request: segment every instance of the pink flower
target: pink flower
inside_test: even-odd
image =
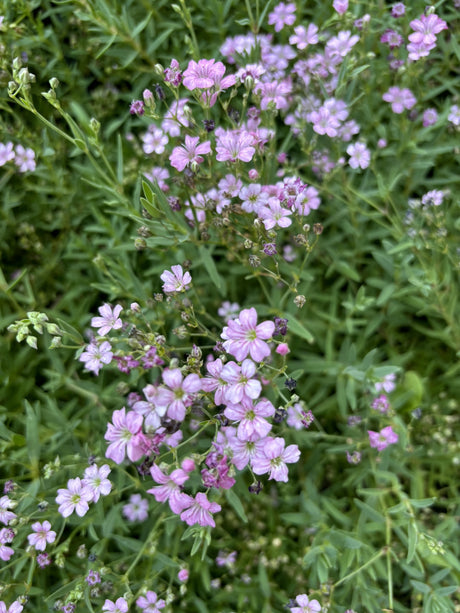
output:
[[[8,496],[2,496],[0,499],[0,520],[4,525],[8,525],[10,521],[16,518],[16,514],[8,510],[9,509],[15,507],[15,502],[8,498]]]
[[[111,459],[118,464],[121,464],[125,458],[126,453],[129,459],[134,462],[140,459],[143,454],[139,444],[139,435],[141,431],[143,420],[142,416],[130,410],[126,415],[126,410],[124,406],[121,410],[114,410],[112,418],[113,424],[108,424],[106,433],[104,437],[106,440],[111,442],[106,451],[106,457]]]
[[[298,26],[294,28],[295,35],[291,35],[288,42],[292,45],[296,45],[299,50],[303,50],[309,45],[313,45],[318,43],[318,27],[313,23],[309,24],[307,29],[303,26]]]
[[[125,599],[120,597],[114,602],[108,599],[107,598],[101,610],[105,613],[128,613],[128,604]]]
[[[6,543],[11,543],[15,535],[14,531],[9,528],[2,528],[0,531],[0,560],[8,561],[14,553],[14,549],[8,546]]]
[[[173,265],[171,268],[172,272],[165,270],[160,277],[164,283],[162,288],[165,293],[169,293],[182,292],[188,290],[192,279],[191,275],[188,271],[184,273],[181,265]]]
[[[58,512],[65,518],[71,515],[75,511],[78,516],[81,517],[85,515],[89,509],[89,502],[91,502],[93,498],[92,492],[85,486],[78,476],[77,478],[68,480],[67,485],[67,489],[57,489],[58,495],[55,502],[59,504]]]
[[[389,445],[397,442],[399,437],[393,430],[391,426],[386,426],[388,427],[383,428],[380,432],[368,431],[370,446],[380,451],[384,449]]]
[[[233,404],[238,404],[244,397],[254,399],[259,397],[262,389],[260,381],[252,378],[256,372],[256,365],[249,359],[245,359],[240,366],[232,361],[225,364],[220,377],[229,384],[225,392],[225,400]]]
[[[21,613],[23,610],[23,605],[21,604],[17,601],[13,602],[7,609],[5,604],[4,601],[0,601],[0,613]]]
[[[336,12],[341,15],[345,13],[348,9],[348,0],[334,0],[333,3],[333,7]]]
[[[0,167],[4,165],[9,161],[14,160],[15,155],[13,143],[9,141],[6,145],[2,143],[0,143]]]
[[[188,508],[181,513],[180,518],[189,525],[193,525],[198,524],[203,527],[208,526],[215,527],[215,522],[211,514],[221,510],[221,506],[217,503],[208,501],[206,494],[202,493],[197,493],[194,500],[192,497],[188,496]]]
[[[189,99],[182,99],[173,102],[165,115],[161,126],[164,131],[172,137],[180,136],[182,126],[183,127],[188,127],[189,123],[184,110]]]
[[[178,573],[178,577],[179,581],[184,582],[188,580],[189,576],[189,571],[186,569],[181,569]]]
[[[290,352],[290,351],[289,347],[287,343],[280,343],[276,348],[276,353],[283,356]]]
[[[224,74],[226,69],[222,62],[216,62],[214,58],[210,60],[202,59],[198,61],[198,63],[193,60],[190,61],[187,68],[183,74],[183,84],[188,90],[201,89],[210,89],[215,83],[215,82],[220,80]]]
[[[261,399],[255,406],[251,399],[243,398],[240,404],[230,404],[225,408],[224,413],[227,418],[233,421],[239,421],[237,432],[238,439],[242,441],[256,441],[266,436],[273,426],[264,418],[272,416],[275,412],[275,408],[268,399]]]
[[[178,87],[182,80],[182,74],[180,70],[180,65],[176,59],[172,59],[169,68],[164,69],[164,78],[165,82],[171,83],[174,87]]]
[[[268,23],[275,26],[275,31],[278,32],[282,30],[285,25],[293,25],[295,21],[296,17],[295,18],[296,6],[294,3],[285,4],[284,2],[280,2],[269,15],[268,19]]]
[[[266,230],[272,229],[276,226],[284,228],[289,226],[293,223],[290,217],[293,211],[282,207],[278,197],[269,197],[268,204],[260,207],[257,213],[260,220],[262,220]]]
[[[201,379],[202,389],[207,392],[215,391],[214,400],[216,405],[224,404],[225,400],[225,393],[228,383],[222,379],[221,374],[224,366],[222,360],[219,358],[206,364],[206,369],[211,376],[208,376]]]
[[[288,471],[286,463],[294,463],[298,461],[300,457],[300,451],[297,445],[290,445],[285,448],[285,440],[280,437],[275,438],[267,437],[264,442],[263,451],[265,458],[257,457],[253,460],[252,465],[254,473],[259,475],[270,472],[269,479],[286,482],[288,481]]]
[[[253,212],[257,213],[259,207],[267,203],[269,198],[268,192],[262,191],[262,186],[259,184],[251,184],[242,188],[239,193],[239,198],[243,201],[241,207],[244,211],[249,212]]]
[[[149,504],[147,499],[143,499],[140,494],[134,494],[130,496],[129,503],[123,506],[123,514],[129,521],[134,522],[138,521],[141,522],[146,520],[148,516],[148,508]]]
[[[144,610],[145,613],[160,613],[160,610],[166,606],[166,602],[162,599],[158,599],[157,593],[149,590],[145,596],[140,596],[136,601],[137,606]]]
[[[438,118],[438,114],[436,110],[437,109],[431,108],[424,110],[423,117],[423,127],[427,127],[433,125],[437,122]]]
[[[188,499],[186,495],[182,493],[182,486],[189,478],[189,474],[181,468],[173,470],[170,475],[165,475],[156,464],[153,464],[150,470],[151,475],[155,482],[161,484],[148,489],[147,493],[152,494],[155,498],[157,502],[168,502],[171,509],[175,514],[180,514],[187,505]]]
[[[107,463],[100,467],[94,464],[85,469],[83,483],[92,493],[93,497],[92,502],[96,502],[99,500],[101,493],[104,497],[109,494],[112,488],[112,484],[107,477],[111,470]]]
[[[354,45],[359,41],[359,35],[351,35],[351,31],[340,31],[336,37],[332,37],[326,44],[326,51],[333,57],[337,56],[341,57],[345,57],[351,50]]]
[[[171,389],[162,388],[162,400],[163,406],[167,406],[167,413],[168,417],[177,421],[181,421],[185,418],[186,408],[191,405],[197,392],[201,390],[201,380],[199,376],[193,373],[188,375],[184,378],[180,369],[166,369],[162,375],[163,382]]]
[[[416,99],[410,90],[406,88],[402,89],[395,87],[390,87],[388,91],[383,94],[382,99],[387,102],[391,103],[393,113],[399,114],[403,113],[404,109],[410,109],[417,103]]]
[[[192,137],[186,134],[185,139],[185,145],[174,148],[169,158],[171,165],[179,171],[183,171],[185,167],[194,164],[201,164],[204,160],[203,155],[211,153],[211,146],[210,141],[206,141],[203,143],[199,144],[199,137]]]
[[[158,128],[153,124],[149,128],[147,132],[142,136],[143,146],[142,145],[143,151],[147,154],[154,153],[158,154],[162,154],[164,152],[166,144],[168,143],[168,136],[164,133],[162,129]]]
[[[291,608],[291,613],[316,613],[321,611],[321,606],[319,602],[315,599],[311,601],[306,594],[301,594],[296,597],[296,603],[301,606],[297,607],[297,606]]]
[[[249,354],[255,362],[262,362],[270,353],[270,349],[265,340],[271,338],[275,328],[275,324],[271,321],[266,321],[257,325],[257,313],[254,307],[242,310],[237,318],[228,322],[228,326],[224,327],[221,337],[225,341],[223,345],[226,351],[235,357],[239,361],[243,361]]]
[[[120,312],[124,309],[120,305],[116,305],[113,310],[109,304],[105,304],[98,309],[101,316],[99,317],[93,317],[91,321],[91,327],[99,328],[98,333],[101,336],[105,336],[111,329],[120,329],[122,326],[122,321],[119,317]]]
[[[413,44],[433,45],[436,41],[436,35],[444,29],[448,28],[446,22],[433,13],[430,15],[421,15],[420,19],[414,20],[410,22],[410,26],[415,32],[411,34],[407,37]]]
[[[86,369],[92,372],[96,375],[98,375],[101,368],[111,362],[113,357],[112,347],[108,341],[104,341],[99,345],[94,340],[86,347],[86,351],[82,352],[78,360],[84,363]]]
[[[364,169],[368,167],[370,163],[370,152],[364,143],[359,142],[355,144],[350,144],[347,148],[347,152],[350,156],[349,163],[350,167],[355,169],[359,168]]]
[[[20,172],[33,171],[36,169],[35,154],[33,150],[29,148],[25,149],[22,145],[17,145],[15,148],[15,155],[14,162],[18,167]]]
[[[51,530],[51,526],[50,522],[45,520],[43,523],[35,522],[31,527],[34,532],[27,537],[30,545],[34,547],[38,551],[44,551],[46,547],[47,543],[53,543],[56,538],[56,532]]]
[[[261,82],[256,85],[254,89],[255,92],[261,94],[261,99],[260,106],[262,110],[266,110],[272,106],[276,109],[287,109],[289,106],[289,95],[292,90],[292,84],[290,80],[273,81],[265,82]]]
[[[216,145],[216,159],[219,161],[226,161],[235,162],[239,160],[246,162],[251,161],[255,153],[254,140],[253,136],[249,132],[232,130],[222,131],[216,133],[217,138]]]

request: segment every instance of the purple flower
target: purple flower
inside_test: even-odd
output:
[[[368,431],[370,446],[380,451],[384,449],[389,445],[397,442],[399,437],[393,430],[391,426],[386,426],[388,427],[383,428],[380,432]]]
[[[257,213],[259,218],[262,220],[266,230],[272,229],[276,226],[283,228],[290,226],[293,222],[290,218],[292,211],[282,207],[278,197],[269,197],[268,204],[260,207]]]
[[[163,153],[167,144],[169,140],[167,135],[165,134],[163,130],[159,128],[153,124],[149,126],[149,127],[147,132],[142,136],[143,146],[142,146],[144,153],[148,154],[152,153],[161,154]]]
[[[166,602],[162,599],[158,599],[157,593],[149,590],[145,596],[140,596],[136,601],[137,606],[144,610],[145,613],[160,613],[160,609],[162,609],[166,606]]]
[[[4,601],[0,601],[0,613],[21,613],[23,610],[23,605],[21,604],[17,601],[13,602],[7,609],[5,604]]]
[[[246,162],[251,161],[255,153],[254,140],[253,136],[249,132],[237,130],[219,131],[216,130],[217,141],[216,142],[217,161],[226,161],[235,162],[239,160]]]
[[[4,165],[9,161],[14,160],[15,154],[13,147],[13,143],[9,141],[6,145],[2,143],[0,143],[0,167]]]
[[[44,551],[46,547],[47,543],[53,543],[56,538],[56,531],[51,530],[51,526],[50,522],[45,520],[43,523],[35,522],[31,527],[34,532],[27,537],[30,545],[34,547],[38,551]]]
[[[241,308],[239,304],[235,302],[231,303],[228,301],[224,301],[217,311],[219,316],[223,318],[226,323],[231,319],[237,318],[239,312]]]
[[[139,434],[141,431],[143,420],[142,416],[130,410],[126,415],[126,410],[124,406],[121,410],[114,410],[112,417],[113,424],[108,423],[104,439],[111,442],[106,451],[106,457],[111,459],[118,464],[121,464],[125,458],[126,453],[129,459],[134,462],[142,458],[143,452],[139,444]],[[94,493],[90,492],[92,499]]]
[[[258,457],[254,458],[252,463],[253,473],[260,475],[270,472],[269,479],[286,482],[288,481],[288,474],[287,463],[294,463],[298,461],[300,457],[300,451],[297,445],[290,445],[285,448],[285,440],[280,437],[275,438],[267,437],[264,441],[263,451],[264,457]]]
[[[108,599],[107,598],[101,610],[105,613],[128,613],[128,604],[125,599],[120,597],[114,602]]]
[[[225,416],[230,420],[239,422],[237,433],[238,439],[242,441],[256,441],[265,437],[272,428],[271,424],[264,418],[272,416],[276,411],[272,403],[266,399],[262,399],[254,406],[252,399],[247,398],[243,398],[240,404],[228,404],[224,411]]]
[[[424,110],[423,117],[423,127],[427,127],[433,125],[437,122],[438,118],[438,114],[436,110],[437,109],[431,108]]]
[[[388,91],[384,93],[382,97],[384,101],[391,103],[393,113],[399,114],[403,113],[404,109],[410,109],[418,102],[410,90],[406,88],[402,89],[395,87],[390,87]]]
[[[0,522],[4,524],[4,525],[8,525],[10,521],[16,518],[16,514],[7,509],[14,508],[16,503],[10,499],[7,495],[0,497]]]
[[[55,502],[59,504],[58,512],[65,518],[71,515],[75,511],[78,516],[81,517],[85,515],[89,508],[89,502],[91,502],[93,498],[92,492],[85,486],[78,476],[77,478],[68,480],[67,485],[67,489],[57,489],[58,495]]]
[[[99,572],[90,569],[85,579],[88,584],[92,586],[101,583],[101,578]]]
[[[221,374],[224,366],[222,360],[219,358],[213,361],[207,362],[206,369],[211,376],[204,377],[201,380],[202,389],[206,392],[215,392],[214,397],[215,404],[218,405],[224,404],[225,400],[225,393],[228,383],[222,379]]]
[[[84,363],[86,369],[97,375],[104,364],[109,364],[112,360],[113,357],[112,348],[108,341],[104,341],[99,345],[93,340],[86,348],[86,350],[80,355],[79,360]]]
[[[351,31],[340,31],[336,37],[330,38],[326,44],[326,51],[333,57],[344,57],[350,52],[352,48],[359,40],[359,35],[351,35]]]
[[[439,206],[442,204],[445,193],[441,190],[431,190],[424,194],[421,198],[421,203],[426,206]]]
[[[398,18],[404,15],[405,13],[405,6],[402,2],[398,2],[392,6],[391,13],[391,14],[393,18]]]
[[[145,113],[144,106],[144,102],[140,100],[133,100],[130,106],[130,111],[129,109],[130,114],[134,115],[141,116]]]
[[[281,31],[284,27],[286,25],[290,26],[294,24],[295,20],[296,5],[292,3],[287,4],[281,1],[268,16],[268,24],[275,26],[275,31],[277,32]]]
[[[178,61],[176,59],[172,59],[169,68],[164,69],[164,81],[172,84],[175,88],[179,86],[182,80],[182,75]]]
[[[345,13],[348,9],[348,0],[334,0],[333,3],[333,7],[336,12],[341,15]]]
[[[51,559],[48,553],[44,552],[46,553],[41,553],[37,555],[36,561],[40,568],[44,568],[49,565],[51,564]]]
[[[312,111],[309,115],[309,120],[313,125],[313,130],[320,135],[326,134],[330,137],[334,137],[337,136],[340,123],[336,116],[331,113],[329,109],[323,106],[316,111]]]
[[[119,317],[120,312],[124,309],[120,305],[116,305],[113,310],[109,304],[105,304],[98,309],[101,317],[93,317],[91,321],[91,327],[99,328],[98,333],[101,336],[105,336],[111,329],[119,329],[123,326],[122,321]]]
[[[169,293],[182,292],[188,290],[191,282],[192,278],[189,272],[184,273],[181,265],[173,265],[171,268],[172,272],[165,270],[160,277],[164,283],[162,288],[165,293]]]
[[[155,166],[148,172],[143,172],[146,178],[153,183],[157,182],[160,189],[165,192],[169,191],[169,185],[165,182],[170,176],[168,169],[163,167]]]
[[[146,520],[148,516],[148,508],[149,504],[147,499],[143,499],[140,494],[134,494],[130,496],[129,503],[123,506],[123,514],[129,521],[134,522],[138,521],[141,522]]]
[[[162,374],[163,382],[171,389],[162,388],[162,397],[161,401],[163,406],[167,406],[167,416],[177,421],[181,421],[185,418],[186,408],[191,405],[197,392],[201,390],[201,380],[199,376],[193,373],[188,375],[184,378],[180,369],[165,369]]]
[[[215,527],[215,522],[211,514],[221,510],[221,506],[217,503],[208,501],[206,494],[202,493],[197,493],[194,500],[192,497],[188,496],[187,508],[180,515],[181,519],[189,525],[193,525],[198,524],[203,527],[208,526]]]
[[[223,345],[226,351],[235,357],[239,361],[243,361],[249,354],[255,362],[262,362],[270,353],[270,349],[265,340],[270,339],[272,336],[276,325],[271,321],[266,321],[257,325],[257,310],[252,306],[251,308],[242,310],[237,319],[228,321],[228,326],[224,327],[221,337],[225,341]]]
[[[188,90],[201,89],[208,89],[214,86],[215,82],[221,79],[226,69],[222,62],[216,62],[214,58],[210,60],[202,59],[198,61],[198,63],[193,60],[190,61],[187,68],[183,74],[183,84]]]
[[[188,127],[189,123],[184,110],[189,99],[181,99],[172,103],[169,109],[164,116],[161,127],[169,136],[174,137],[179,136],[181,132],[181,127]]]
[[[402,44],[403,40],[401,35],[395,31],[391,29],[387,29],[382,35],[379,42],[385,43],[389,45],[390,49],[398,48]]]
[[[252,378],[256,372],[256,366],[253,361],[249,359],[245,359],[240,366],[236,363],[232,361],[225,364],[220,375],[222,379],[228,383],[225,393],[225,398],[227,402],[234,404],[239,403],[245,397],[249,399],[255,399],[259,397],[262,389],[260,381],[256,379]]]
[[[33,171],[36,169],[35,154],[33,150],[29,148],[25,149],[22,145],[17,145],[15,148],[15,155],[14,162],[18,167],[20,172]]]
[[[112,484],[107,477],[111,470],[109,466],[105,464],[99,467],[95,464],[85,469],[83,483],[92,493],[93,497],[92,502],[97,502],[101,494],[105,496],[109,494],[112,488]]]
[[[185,139],[185,145],[174,148],[169,158],[171,165],[179,171],[183,171],[186,166],[190,166],[192,164],[201,164],[204,160],[203,155],[211,153],[211,146],[210,141],[206,141],[203,143],[199,144],[199,137],[192,137],[186,134]]]
[[[287,109],[289,106],[289,95],[292,90],[292,85],[291,81],[286,79],[279,81],[277,80],[265,82],[261,82],[256,85],[254,89],[255,92],[261,95],[260,109],[264,110],[273,107],[278,110],[283,109]]]
[[[388,399],[386,395],[382,394],[375,399],[373,401],[371,404],[371,408],[380,412],[384,414],[388,412],[390,405]]]
[[[2,528],[0,531],[0,560],[9,561],[10,557],[14,554],[14,549],[8,546],[7,547],[7,543],[11,543],[15,535],[14,531],[9,528]]]
[[[157,502],[168,502],[171,509],[175,514],[180,514],[187,505],[189,499],[182,492],[182,486],[189,478],[189,474],[181,468],[173,470],[170,475],[165,475],[156,464],[153,464],[150,470],[151,476],[158,485],[153,487],[146,492],[152,494],[155,498]]]
[[[384,377],[382,381],[376,382],[374,385],[377,392],[383,391],[387,393],[391,393],[396,387],[396,382],[395,384],[396,377],[396,373],[390,373]]]
[[[459,106],[454,104],[455,105],[451,105],[447,119],[449,122],[456,126],[460,126],[460,108]]]
[[[306,594],[301,594],[296,597],[296,603],[301,606],[295,606],[290,609],[292,613],[316,613],[321,611],[321,605],[316,599],[310,600]]]
[[[250,184],[250,185],[243,187],[239,193],[239,198],[243,201],[241,207],[244,211],[249,212],[253,212],[257,213],[259,207],[263,205],[268,203],[269,196],[268,193],[262,190],[262,186],[259,184]]]
[[[349,163],[350,167],[355,169],[359,168],[364,169],[368,167],[370,163],[371,156],[369,150],[364,143],[359,142],[355,144],[350,144],[347,148],[347,152],[350,156]]]
[[[410,22],[410,27],[415,31],[407,37],[413,44],[431,45],[436,42],[436,35],[444,29],[448,28],[446,22],[433,13],[429,15],[421,15],[420,19],[414,20]]]

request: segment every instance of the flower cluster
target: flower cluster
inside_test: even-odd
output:
[[[13,161],[20,173],[31,172],[36,169],[35,152],[30,148],[24,148],[21,144],[15,145],[11,142],[5,144],[0,142],[0,167],[11,161]]]
[[[105,496],[109,494],[112,488],[112,484],[107,477],[111,470],[107,463],[99,467],[94,464],[85,469],[83,480],[78,477],[68,480],[67,488],[60,488],[57,493],[56,502],[59,506],[58,511],[65,518],[71,515],[74,511],[79,517],[83,517],[89,509],[89,504],[97,502],[101,495]]]

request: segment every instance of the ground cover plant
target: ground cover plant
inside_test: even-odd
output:
[[[0,432],[0,612],[43,611],[282,613],[393,611],[453,612],[459,609],[458,417],[460,334],[457,168],[460,115],[458,93],[458,2],[267,2],[149,2],[106,0],[17,0],[0,4],[0,180],[2,199],[0,234],[1,345]]]

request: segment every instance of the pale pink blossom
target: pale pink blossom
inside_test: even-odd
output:
[[[269,473],[269,479],[286,482],[288,481],[288,474],[287,463],[294,463],[298,461],[300,457],[300,451],[297,445],[290,445],[285,448],[285,440],[280,437],[275,438],[267,437],[264,442],[263,452],[265,458],[258,457],[253,460],[252,465],[254,473],[259,475]]]
[[[8,510],[15,507],[15,502],[5,495],[0,498],[0,520],[4,525],[8,525],[10,521],[16,518],[16,514]]]
[[[162,376],[163,381],[167,388],[162,388],[162,405],[167,407],[167,416],[171,419],[178,421],[183,421],[186,413],[186,408],[192,404],[197,392],[201,390],[201,379],[197,374],[193,373],[188,375],[184,378],[181,370],[177,369],[167,369],[163,371]]]
[[[181,519],[189,525],[193,525],[197,524],[203,527],[208,526],[215,527],[215,522],[211,514],[221,510],[221,506],[217,503],[208,501],[206,494],[200,492],[196,494],[195,499],[189,496],[187,497],[188,499],[187,507],[180,515]]]
[[[296,46],[299,50],[303,50],[309,45],[313,45],[318,43],[318,27],[314,23],[310,23],[307,29],[301,25],[294,28],[295,35],[291,35],[289,39],[289,43]]]
[[[160,277],[164,283],[162,288],[165,293],[169,293],[182,292],[188,290],[192,279],[191,274],[187,271],[184,273],[181,265],[173,265],[171,268],[172,272],[165,270]]]
[[[89,502],[93,500],[93,495],[90,489],[84,485],[82,481],[78,477],[73,479],[69,479],[67,483],[67,489],[61,488],[57,490],[58,495],[56,498],[56,503],[60,505],[57,511],[65,518],[69,516],[75,511],[79,517],[83,517],[89,509]]]
[[[31,527],[34,533],[28,535],[28,540],[30,545],[34,547],[38,551],[44,551],[46,547],[47,543],[53,543],[56,538],[56,532],[51,529],[51,525],[49,521],[45,520],[43,523],[37,522],[33,523]]]
[[[275,31],[278,32],[282,30],[285,25],[293,25],[296,19],[295,15],[296,9],[296,5],[293,3],[287,3],[282,2],[275,6],[273,11],[269,14],[268,19],[268,23],[274,26]]]
[[[179,171],[183,171],[186,166],[190,166],[192,164],[201,164],[204,160],[203,155],[211,153],[211,146],[210,141],[206,141],[200,144],[199,143],[199,137],[194,137],[187,135],[185,137],[185,144],[174,148],[169,158],[171,165]]]
[[[289,227],[292,223],[291,217],[292,211],[281,206],[280,200],[276,197],[271,197],[266,205],[260,207],[257,212],[258,217],[262,220],[266,230],[272,229],[276,226],[283,228]]]
[[[270,339],[272,336],[276,325],[271,321],[267,321],[257,324],[257,310],[252,306],[251,308],[242,310],[237,318],[228,322],[228,326],[224,327],[221,337],[224,341],[223,345],[226,351],[235,357],[239,361],[243,361],[249,354],[255,362],[262,362],[270,353],[270,349],[265,340]]]
[[[181,468],[173,470],[169,475],[164,474],[156,464],[153,464],[150,470],[151,475],[154,481],[159,484],[147,490],[147,493],[152,494],[155,498],[157,502],[168,502],[171,509],[175,514],[180,514],[187,505],[188,501],[187,497],[182,491],[182,486],[189,478],[189,474]]]
[[[296,597],[296,604],[300,605],[290,608],[291,613],[317,613],[321,611],[321,605],[316,599],[310,600],[306,594],[301,594]]]
[[[235,130],[229,130],[225,131],[216,131],[216,159],[219,161],[226,161],[235,162],[239,160],[246,162],[251,161],[255,153],[254,138],[251,134],[245,131]]]
[[[380,451],[384,449],[391,444],[397,443],[399,436],[393,430],[391,426],[387,426],[379,432],[372,431],[368,431],[369,439],[370,446]]]
[[[345,13],[348,9],[348,0],[334,0],[333,3],[333,7],[336,12],[341,15]]]
[[[95,328],[99,328],[98,333],[100,336],[104,336],[112,329],[116,330],[122,328],[122,321],[119,317],[119,315],[123,309],[121,305],[116,305],[113,309],[109,304],[105,304],[97,309],[99,310],[100,317],[93,317],[91,321],[91,327]]]
[[[190,61],[187,68],[183,73],[183,84],[188,90],[201,89],[210,89],[215,83],[215,81],[220,79],[224,75],[226,68],[222,62],[216,62],[214,58],[210,60],[202,59],[198,61],[198,63],[193,60]]]
[[[384,93],[382,97],[384,101],[391,103],[392,111],[397,114],[403,113],[404,109],[411,109],[415,105],[417,101],[415,97],[410,90],[406,88],[402,89],[395,86],[391,86],[388,91]]]
[[[99,468],[95,463],[85,469],[83,483],[92,493],[93,497],[92,502],[96,503],[99,499],[101,494],[105,496],[109,494],[112,488],[112,483],[107,477],[111,471],[110,467],[106,463]]]
[[[132,411],[127,412],[124,406],[121,410],[114,410],[112,418],[113,424],[109,423],[104,438],[110,442],[105,454],[107,458],[111,459],[118,464],[122,464],[126,454],[130,460],[134,462],[140,459],[143,454],[140,444],[140,436],[143,420],[142,416]]]
[[[148,590],[144,596],[140,596],[136,601],[137,606],[141,608],[145,613],[160,613],[160,610],[166,606],[166,602],[162,599],[159,599],[155,591]]]
[[[128,603],[124,598],[120,597],[114,602],[108,599],[107,598],[101,610],[105,613],[128,613]]]
[[[239,404],[228,404],[224,411],[225,416],[229,419],[233,421],[239,422],[237,429],[237,437],[242,441],[255,441],[265,437],[272,428],[272,425],[264,418],[272,416],[276,411],[272,403],[263,397],[255,406],[252,399],[244,397]]]

